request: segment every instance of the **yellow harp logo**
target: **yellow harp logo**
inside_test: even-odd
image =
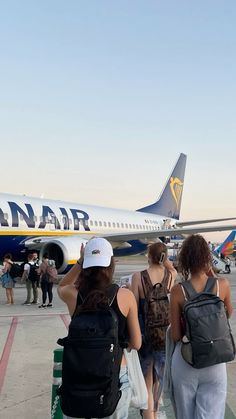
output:
[[[179,178],[175,177],[176,178],[172,177],[170,179],[170,187],[171,193],[176,203],[177,209],[179,208],[180,201],[182,193],[183,187],[183,183]]]

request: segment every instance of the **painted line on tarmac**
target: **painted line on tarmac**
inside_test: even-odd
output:
[[[60,314],[60,316],[67,329],[68,329],[70,322],[68,319],[68,315]]]
[[[55,316],[68,315],[68,313],[54,312],[53,313],[45,312],[44,313],[40,312],[41,313],[20,313],[14,314],[14,317],[38,317],[51,316]],[[0,318],[7,318],[11,317],[12,319],[13,315],[11,314],[3,314],[5,315],[0,315]]]
[[[12,320],[9,332],[6,341],[0,362],[0,394],[2,389],[4,383],[6,372],[11,351],[17,326],[18,322],[18,318],[14,316]]]
[[[225,419],[235,419],[236,417],[231,409],[227,403],[226,408],[225,415]]]

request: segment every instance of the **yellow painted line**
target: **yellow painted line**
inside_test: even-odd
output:
[[[46,231],[48,232],[42,231],[36,231],[32,230],[24,231],[11,231],[7,230],[9,231],[0,231],[0,235],[5,236],[9,235],[20,236],[31,236],[29,237],[36,236],[66,236],[86,234],[87,235],[93,235],[97,234],[97,233],[89,231]]]

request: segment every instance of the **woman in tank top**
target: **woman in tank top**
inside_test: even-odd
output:
[[[113,251],[109,242],[103,238],[95,238],[89,240],[84,249],[81,248],[82,256],[60,282],[58,288],[59,297],[65,302],[72,318],[78,303],[78,290],[83,296],[87,296],[86,301],[86,308],[97,307],[106,297],[106,291],[112,283],[114,271],[114,264]],[[120,341],[127,341],[130,349],[139,349],[141,345],[141,336],[138,319],[137,305],[133,293],[127,289],[120,288],[117,293],[112,306],[118,317],[118,332]],[[123,354],[121,362],[120,379],[122,394],[121,398],[114,413],[108,419],[127,419],[131,395],[131,391],[128,378],[128,373],[125,359]],[[68,416],[63,419],[70,419]]]
[[[149,288],[158,283],[160,283],[165,287],[167,292],[170,292],[176,278],[177,273],[172,264],[167,257],[167,246],[161,242],[151,244],[148,248],[148,259],[149,267],[145,271],[134,273],[132,277],[132,284],[131,288],[134,293],[138,305],[140,326],[141,326],[142,335],[145,336],[145,315],[144,310],[146,289],[144,291],[143,281],[149,283]],[[140,354],[141,365],[148,391],[148,410],[143,410],[142,415],[144,419],[153,419],[157,418],[158,404],[162,392],[163,382],[163,377],[165,362],[165,349],[161,350],[154,350],[147,343],[143,342]]]
[[[194,368],[183,359],[181,352],[181,341],[185,333],[185,327],[182,315],[185,298],[180,284],[176,284],[172,289],[170,302],[171,318],[171,335],[173,340],[176,344],[172,357],[171,368],[171,372],[174,394],[174,399],[177,412],[177,419],[224,419],[227,388],[226,364],[222,363],[207,367],[198,369]],[[189,280],[192,286],[197,293],[201,293],[205,288],[209,276],[213,276],[211,252],[207,243],[201,235],[190,235],[183,243],[179,256],[179,262],[178,267],[185,280]],[[229,283],[225,278],[218,278],[219,296],[224,302],[227,315],[229,318],[232,313],[232,307]],[[217,295],[217,283],[213,292]]]

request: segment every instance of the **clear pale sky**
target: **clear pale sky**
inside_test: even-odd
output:
[[[180,152],[186,153],[188,157],[182,205],[181,219],[189,219],[236,216],[235,164],[236,160],[236,4],[235,0],[161,1],[118,0],[49,0],[8,0],[0,5],[0,97],[1,191],[53,198],[120,208],[135,209],[153,202],[158,196]],[[214,233],[207,237],[213,240],[223,238],[228,233]]]

